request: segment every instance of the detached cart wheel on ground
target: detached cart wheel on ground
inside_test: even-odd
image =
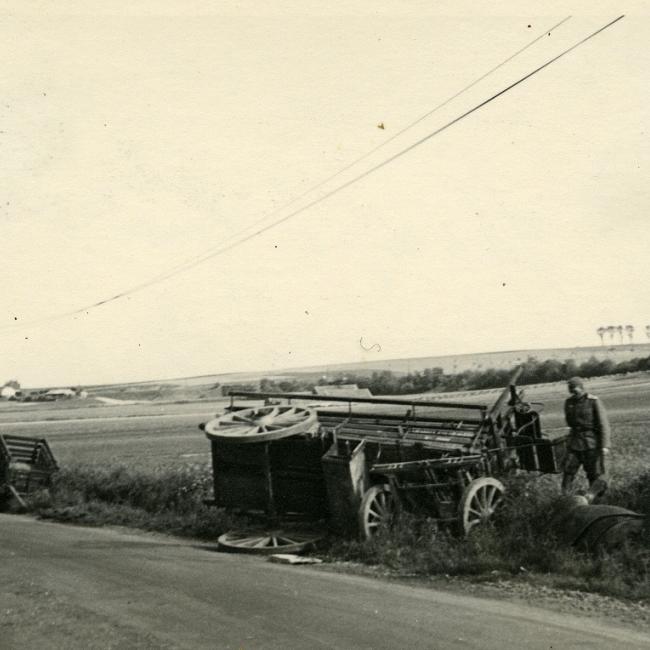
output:
[[[470,482],[465,489],[460,504],[460,510],[459,514],[463,533],[467,535],[473,528],[488,521],[502,502],[505,489],[500,481],[492,477],[481,477]]]
[[[218,538],[219,548],[233,552],[259,554],[294,553],[298,554],[312,547],[322,538],[322,534],[315,533],[311,531],[267,530],[261,531],[231,531],[222,535]]]

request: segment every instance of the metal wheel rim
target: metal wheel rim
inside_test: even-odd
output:
[[[276,530],[266,530],[264,531],[230,531],[222,535],[218,539],[219,546],[223,549],[233,552],[256,554],[299,553],[314,545],[322,536],[312,532]]]
[[[208,437],[215,437],[222,441],[230,441],[240,443],[261,442],[279,439],[308,431],[316,423],[316,415],[311,409],[289,405],[276,405],[245,409],[224,414],[207,423],[204,429]]]
[[[469,484],[464,495],[461,506],[461,514],[464,533],[467,534],[478,525],[486,523],[492,516],[502,502],[505,489],[501,482],[491,477],[482,477]]]

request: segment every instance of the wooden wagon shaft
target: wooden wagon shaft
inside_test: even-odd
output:
[[[387,474],[391,472],[399,472],[413,469],[430,468],[457,468],[469,466],[477,464],[483,460],[483,456],[479,454],[472,455],[440,458],[391,463],[375,464],[371,469],[372,472],[382,473]]]
[[[241,397],[249,399],[273,399],[304,400],[322,402],[326,401],[335,402],[393,405],[400,405],[413,408],[424,407],[477,410],[484,412],[488,409],[485,405],[427,400],[409,400],[392,398],[370,397],[353,397],[341,396],[313,395],[298,393],[266,392],[236,391],[229,391],[230,398]]]
[[[393,443],[397,446],[407,447],[418,445],[425,449],[442,452],[457,452],[467,446],[465,445],[461,446],[457,443],[436,440],[433,436],[430,440],[389,439],[385,436],[377,435],[366,435],[350,433],[341,434],[340,439],[344,440],[357,441],[365,440],[366,442],[380,444]]]
[[[363,412],[348,412],[320,409],[316,408],[319,421],[335,420],[340,421],[346,420],[353,421],[358,420],[379,425],[389,425],[404,424],[410,426],[417,426],[430,427],[438,429],[463,430],[475,431],[477,427],[484,421],[476,418],[453,418],[427,417],[419,414],[417,418],[393,414],[382,414]]]
[[[516,391],[516,382],[521,375],[523,370],[520,366],[513,373],[510,378],[507,386],[501,393],[489,411],[487,417],[499,429],[501,425],[500,420],[508,413],[509,409],[517,403],[520,399]]]

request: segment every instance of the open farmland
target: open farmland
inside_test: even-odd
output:
[[[0,432],[47,438],[60,464],[76,463],[125,464],[131,466],[151,467],[209,460],[209,444],[197,425],[210,419],[225,406],[227,400],[188,403],[165,403],[157,402],[133,404],[88,405],[78,402],[31,404],[4,403],[0,409]],[[612,420],[614,434],[612,464],[615,480],[618,469],[635,467],[639,470],[650,465],[649,431],[650,427],[650,374],[640,373],[632,376],[594,379],[587,384],[588,389],[603,399]],[[526,387],[526,399],[545,403],[541,421],[546,432],[556,432],[564,426],[562,407],[566,394],[564,382]],[[498,389],[471,393],[441,394],[422,396],[458,401],[491,404],[499,393]]]
[[[46,437],[60,465],[79,464],[127,465],[131,467],[151,467],[209,460],[209,444],[197,425],[213,417],[216,412],[222,409],[224,403],[172,404],[135,404],[80,407],[71,401],[68,408],[61,408],[65,403],[55,405],[47,404],[4,407],[0,410],[0,432],[27,436]]]

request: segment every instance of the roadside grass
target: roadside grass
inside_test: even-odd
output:
[[[494,518],[493,524],[477,528],[465,539],[455,536],[432,521],[404,513],[392,527],[382,529],[370,541],[332,539],[325,553],[331,560],[352,561],[389,568],[400,575],[421,577],[434,575],[463,576],[474,581],[497,581],[503,579],[532,580],[550,587],[598,593],[623,599],[650,601],[650,447],[647,443],[647,422],[618,422],[615,428],[614,448],[609,466],[610,487],[603,501],[648,516],[642,534],[614,551],[589,554],[572,547],[562,538],[562,518],[566,513],[567,501],[561,497],[559,476],[522,474],[509,480],[503,506]],[[588,487],[584,476],[576,482],[576,489]]]
[[[219,509],[206,505],[203,500],[211,493],[211,467],[205,463],[178,467],[164,466],[148,469],[121,466],[70,465],[56,473],[50,489],[33,495],[27,501],[29,511],[43,518],[64,522],[98,526],[107,525],[120,525],[213,541],[221,534],[236,525],[235,519]]]
[[[522,476],[509,481],[505,502],[493,524],[475,528],[465,540],[437,526],[435,522],[404,513],[391,528],[383,528],[370,541],[332,540],[325,553],[330,560],[352,561],[388,568],[400,576],[421,577],[436,575],[465,577],[477,582],[492,582],[505,579],[540,580],[548,587],[593,592],[629,600],[650,600],[650,526],[646,527],[640,538],[630,542],[612,552],[586,553],[573,548],[561,539],[560,523],[566,507],[566,500],[561,497],[557,483],[552,477],[533,478]],[[640,503],[643,493],[650,485],[650,470],[630,484],[620,486],[619,495],[626,495],[616,505],[629,507],[629,503]],[[646,502],[644,514],[650,515],[650,503]]]

